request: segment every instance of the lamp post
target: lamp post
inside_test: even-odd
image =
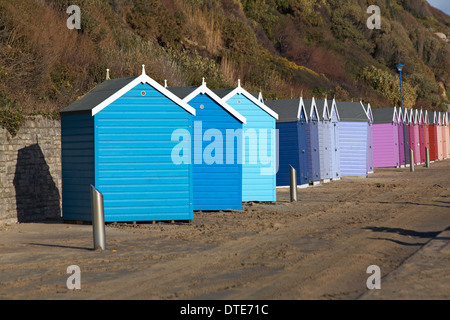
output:
[[[404,66],[403,64],[399,64],[396,66],[398,71],[399,71],[400,81],[400,86],[401,102],[401,109],[403,112],[403,105],[402,88],[402,70]]]

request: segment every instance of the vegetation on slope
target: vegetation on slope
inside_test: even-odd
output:
[[[161,83],[167,80],[169,86],[199,84],[204,76],[210,88],[235,87],[238,77],[249,91],[262,91],[265,98],[311,97],[322,98],[335,96],[337,100],[361,99],[375,107],[399,105],[398,74],[394,66],[400,62],[404,64],[404,106],[441,111],[450,98],[444,94],[450,87],[450,44],[437,38],[433,32],[450,33],[450,17],[431,7],[423,0],[377,0],[382,16],[381,29],[368,30],[366,23],[368,17],[367,8],[374,1],[362,0],[147,0],[69,0],[0,0],[0,110],[25,114],[57,112],[104,80],[107,68],[111,69],[111,77],[120,77],[140,74],[141,63],[146,65],[147,74]],[[69,16],[65,11],[69,5],[78,5],[81,9],[81,30],[69,30],[65,24]]]

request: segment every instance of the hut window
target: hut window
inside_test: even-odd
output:
[[[239,100],[236,102],[239,104],[242,102]]]
[[[146,95],[146,92],[145,91],[141,91],[141,95],[144,96]]]
[[[204,105],[200,105],[200,109],[204,109]]]

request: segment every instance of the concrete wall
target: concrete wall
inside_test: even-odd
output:
[[[0,224],[53,219],[61,219],[61,213],[61,126],[59,120],[49,119],[42,116],[28,117],[16,136],[12,137],[8,131],[0,127]]]

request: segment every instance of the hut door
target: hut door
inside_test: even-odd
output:
[[[332,137],[333,141],[332,159],[333,173],[333,178],[337,178],[340,177],[340,169],[339,165],[340,161],[339,156],[339,130],[338,123],[334,123],[333,126],[333,133]]]

